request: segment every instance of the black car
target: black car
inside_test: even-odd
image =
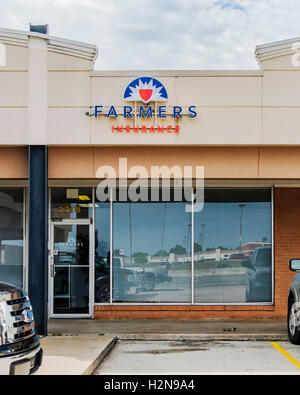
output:
[[[122,301],[127,297],[131,295],[135,295],[137,291],[136,277],[135,272],[129,269],[125,268],[117,267],[113,267],[113,296],[115,301]],[[96,257],[95,262],[95,303],[104,303],[110,301],[110,265],[106,258]]]

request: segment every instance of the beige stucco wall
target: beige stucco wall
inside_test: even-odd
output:
[[[132,121],[122,119],[123,106],[127,104],[122,99],[126,87],[134,77],[133,73],[120,72],[119,75],[112,75],[108,72],[89,73],[84,71],[72,72],[49,72],[47,144],[58,145],[175,145],[281,145],[300,144],[297,121],[300,108],[300,94],[297,88],[300,78],[300,71],[273,71],[246,73],[241,72],[223,73],[194,73],[190,77],[188,73],[164,72],[151,73],[166,86],[169,95],[168,108],[172,112],[172,106],[179,105],[186,109],[190,105],[197,105],[198,118],[192,120],[187,118],[174,122],[171,115],[165,120],[158,120],[158,124],[166,126],[178,124],[181,129],[180,134],[147,135],[139,134],[112,134],[111,125],[118,126],[134,125]],[[111,119],[101,116],[97,119],[85,116],[85,112],[95,105],[103,105],[106,111],[110,105],[114,105],[120,115],[118,119]],[[153,120],[139,120],[139,125],[153,125]],[[141,73],[134,73],[137,78]]]
[[[56,53],[52,51],[48,51],[47,58],[48,56],[48,71],[68,71],[72,70],[81,71],[81,70],[88,71],[92,69],[93,65],[91,61],[78,57],[68,55],[60,53]]]
[[[4,44],[5,46],[5,63],[0,63],[0,121],[1,119],[0,145],[11,144],[24,145],[27,141],[27,128],[28,88],[28,56],[29,52],[27,47]],[[1,55],[1,61],[4,59]]]
[[[1,39],[6,49],[6,66],[0,66],[0,110],[1,128],[0,145],[13,145],[46,144],[54,146],[149,146],[196,146],[245,146],[300,145],[300,136],[298,122],[300,111],[300,95],[298,87],[300,82],[300,66],[293,67],[291,54],[261,61],[260,70],[241,71],[92,71],[93,63],[90,59],[86,59],[75,51],[71,54],[48,44],[44,38],[30,36],[27,41],[23,38],[12,45]],[[124,90],[133,79],[142,75],[153,76],[161,81],[166,87],[169,97],[167,104],[168,111],[172,111],[172,106],[181,105],[185,111],[190,104],[197,106],[197,119],[190,119],[185,116],[182,120],[175,121],[171,115],[165,120],[158,119],[158,125],[180,125],[180,133],[148,134],[140,134],[112,133],[111,126],[133,125],[133,121],[123,119],[122,114],[123,106],[130,103],[123,101]],[[92,112],[95,105],[103,105],[105,110],[113,104],[119,113],[119,119],[107,119],[104,115],[96,119],[86,115],[87,110]],[[139,120],[138,125],[153,125],[154,120]]]
[[[179,105],[186,108],[192,105],[197,106],[198,115],[196,119],[184,118],[175,123],[171,115],[165,120],[158,119],[158,124],[167,126],[177,124],[181,127],[180,134],[149,135],[137,134],[112,134],[111,125],[133,125],[133,121],[125,120],[120,116],[118,120],[113,119],[109,120],[102,116],[97,119],[91,118],[91,144],[136,144],[140,145],[155,144],[185,145],[194,144],[245,144],[256,145],[261,143],[261,106],[262,102],[261,91],[261,76],[257,74],[238,73],[234,75],[218,73],[205,74],[195,73],[191,77],[188,72],[179,73],[172,72],[152,72],[152,74],[163,83],[167,90],[169,98],[167,105],[170,112],[172,112],[172,106]],[[99,73],[92,74],[91,80],[92,98],[92,106],[97,105],[109,106],[113,104],[122,112],[124,105],[129,104],[122,100],[125,88],[134,79],[133,75],[127,76],[125,71],[118,76],[110,77],[108,73]],[[139,120],[138,125],[152,125],[154,121]],[[135,73],[136,78],[141,73]],[[149,76],[149,72],[144,74]]]
[[[274,56],[272,56],[259,62],[259,65],[262,70],[300,70],[300,66],[299,62],[300,56],[299,58],[299,53],[288,53],[290,52],[288,49],[287,53],[278,53],[277,56],[274,52]],[[300,48],[300,44],[297,44],[296,47],[298,49]]]
[[[29,51],[28,47],[22,46],[24,45],[11,44],[11,45],[4,42],[6,55],[6,60],[5,64],[0,64],[0,70],[1,72],[6,71],[6,72],[15,71],[27,71],[28,69],[28,61]]]

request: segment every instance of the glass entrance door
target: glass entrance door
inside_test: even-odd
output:
[[[76,316],[80,316],[84,317],[92,315],[91,286],[91,277],[92,273],[91,268],[91,229],[90,220],[77,222],[73,221],[64,221],[60,223],[52,223],[52,242],[50,268],[51,282],[50,287],[52,291],[51,316],[63,316],[67,317]]]

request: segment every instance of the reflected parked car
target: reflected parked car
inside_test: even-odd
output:
[[[137,287],[135,274],[132,270],[124,268],[115,267],[113,271],[113,294],[115,300],[123,300],[126,296],[131,295],[135,295],[137,292]],[[96,302],[101,303],[110,301],[110,266],[106,258],[96,257],[95,260],[95,296]]]
[[[136,278],[137,287],[144,291],[152,291],[155,287],[157,283],[167,282],[171,282],[172,278],[169,275],[169,270],[170,262],[162,262],[159,264],[147,264],[141,267],[140,266],[134,267],[130,266],[130,270],[133,271]],[[118,267],[119,268],[125,268],[124,260],[123,257],[113,257],[113,264],[114,268]]]
[[[234,253],[229,255],[229,260],[240,260],[249,259],[249,257],[243,254],[239,253]]]
[[[169,266],[170,266],[169,262],[161,262],[160,265],[150,265],[148,264],[143,267],[143,281],[142,286],[143,290],[149,290],[147,291],[153,290],[156,284],[157,283],[170,282],[173,280],[172,279],[169,275]]]
[[[242,262],[242,266],[247,268],[248,270],[246,278],[246,302],[269,302],[271,299],[271,291],[272,293],[271,284],[271,261],[271,247],[259,247],[254,250],[250,260],[245,260]]]

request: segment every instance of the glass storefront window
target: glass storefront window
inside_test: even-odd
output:
[[[101,203],[96,201],[95,206],[95,303],[108,303],[110,300],[110,203]]]
[[[60,187],[56,188],[51,188],[51,219],[69,219],[92,218],[92,188],[88,187]]]
[[[192,276],[194,279],[194,304],[223,304],[272,303],[272,205],[270,188],[206,188],[204,192],[204,207],[202,211],[194,213],[194,235],[192,235],[192,214],[186,209],[188,202],[176,200],[173,191],[169,200],[165,199],[160,190],[159,199],[151,202],[122,200],[119,195],[120,190],[114,191],[114,202],[100,202],[95,195],[94,225],[95,303],[109,303],[111,298],[113,303],[140,303],[144,304],[167,303],[192,303]],[[63,218],[74,219],[92,217],[92,188],[70,188],[77,191],[66,192],[68,188],[51,188],[52,203],[51,212],[53,218],[57,218],[59,207],[73,207],[73,212],[63,213]],[[194,240],[194,261],[192,266],[192,240]],[[76,213],[76,206],[83,204],[82,211]],[[79,196],[84,196],[89,203],[83,203]],[[191,273],[194,265],[194,276]],[[112,224],[110,214],[112,209]]]
[[[191,214],[185,211],[186,203],[173,201],[161,202],[114,202],[113,207],[113,302],[158,303],[190,303],[191,297]]]
[[[195,303],[223,303],[272,302],[272,252],[271,207],[271,189],[263,189],[247,188],[241,189],[231,188],[211,189],[207,188],[205,192],[205,202],[203,211],[195,214],[194,264],[195,274]]]
[[[24,197],[24,192],[23,188],[0,188],[0,280],[18,286],[23,287],[23,250],[24,246],[23,235]]]

